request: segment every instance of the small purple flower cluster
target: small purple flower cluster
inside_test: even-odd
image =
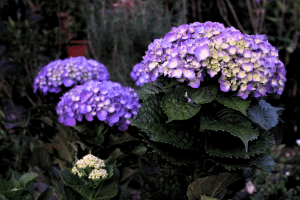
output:
[[[144,61],[141,62],[136,64],[133,68],[132,72],[130,73],[131,77],[135,82],[136,80],[135,85],[139,86],[143,86],[143,84],[150,81],[150,77],[149,74],[144,72],[145,71],[144,69],[145,65],[144,64],[143,65]]]
[[[92,80],[102,81],[109,80],[109,73],[104,65],[92,59],[87,60],[85,57],[71,57],[63,60],[56,60],[51,62],[39,71],[39,72],[35,79],[34,84],[34,92],[36,92],[38,88],[45,94],[49,92],[59,93],[61,91],[61,87],[62,83],[65,87],[70,87],[73,85],[83,84],[85,82]]]
[[[281,95],[286,81],[286,71],[283,64],[278,58],[278,50],[269,43],[265,35],[251,35],[243,34],[238,30],[232,27],[226,29],[222,23],[207,22],[203,23],[196,22],[188,25],[186,24],[174,28],[161,39],[156,39],[149,45],[143,60],[141,69],[140,74],[145,73],[149,74],[151,81],[155,81],[161,74],[167,75],[172,78],[175,77],[179,82],[189,81],[188,85],[194,88],[198,88],[206,75],[209,74],[211,78],[218,74],[220,75],[218,81],[220,84],[220,90],[224,92],[233,91],[238,91],[237,95],[245,100],[250,94],[256,97],[264,96],[268,93],[277,93]]]
[[[72,126],[76,125],[76,120],[81,121],[84,115],[87,121],[93,121],[95,115],[101,121],[103,121],[111,127],[114,125],[117,125],[119,130],[123,131],[127,130],[130,123],[129,118],[135,118],[138,112],[139,107],[142,107],[139,103],[139,99],[137,95],[132,88],[128,87],[122,87],[121,84],[109,81],[105,81],[101,82],[91,80],[81,85],[76,86],[70,90],[61,97],[61,99],[56,108],[56,111],[59,116],[59,122],[63,123],[67,126]]]

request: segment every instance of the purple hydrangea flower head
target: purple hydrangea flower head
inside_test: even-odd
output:
[[[88,59],[88,61],[85,57],[79,56],[81,57],[73,57],[67,58],[63,60],[56,60],[51,62],[39,71],[39,72],[35,79],[34,84],[34,93],[39,89],[45,94],[49,92],[59,93],[61,90],[61,86],[70,87],[74,85],[82,84],[90,80],[95,80],[100,81],[109,80],[109,73],[106,67],[102,64],[92,59]]]
[[[130,122],[127,118],[135,118],[141,105],[139,103],[139,98],[132,88],[128,87],[122,87],[121,84],[109,81],[102,81],[102,82],[91,80],[81,85],[77,85],[62,96],[60,101],[56,107],[56,111],[59,116],[59,122],[64,124],[67,126],[72,126],[76,125],[76,121],[81,121],[84,116],[88,121],[92,121],[96,118],[101,121],[103,121],[110,126],[117,125],[120,131],[126,131]]]
[[[133,79],[135,82],[136,80],[135,85],[140,86],[141,86],[145,83],[150,81],[150,76],[147,72],[146,74],[143,68],[144,68],[144,67],[143,63],[145,62],[144,59],[141,63],[137,63],[133,68],[133,69],[130,74],[132,79]]]
[[[266,35],[253,35],[243,34],[238,30],[233,27],[226,27],[222,24],[217,22],[208,22],[202,23],[197,22],[190,24],[185,24],[174,28],[162,38],[154,40],[149,46],[143,61],[140,64],[140,74],[148,74],[147,81],[154,81],[161,75],[177,78],[176,79],[181,82],[187,81],[189,86],[195,88],[199,87],[207,74],[212,78],[216,76],[219,78],[220,90],[224,92],[233,91],[237,91],[237,95],[244,99],[248,98],[249,95],[256,97],[264,96],[268,93],[282,93],[286,80],[286,71],[283,64],[279,59],[278,52],[268,41]],[[143,82],[147,79],[143,77]]]

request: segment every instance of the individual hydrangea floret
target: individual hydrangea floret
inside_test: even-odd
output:
[[[131,77],[135,82],[135,85],[139,86],[143,86],[143,84],[150,81],[150,77],[148,73],[145,73],[145,70],[143,69],[144,65],[143,64],[143,60],[141,63],[137,63],[133,68],[132,72],[130,73]]]
[[[105,165],[104,161],[100,159],[93,155],[89,154],[77,161],[72,169],[72,173],[75,174],[77,174],[79,177],[88,176],[89,179],[103,179],[107,177],[108,175],[106,169],[102,169],[101,167],[105,167]],[[91,174],[88,175],[85,170],[87,167],[91,168],[95,168],[89,173]]]
[[[286,71],[283,64],[279,59],[278,50],[269,43],[265,35],[251,35],[243,34],[238,30],[233,27],[226,28],[223,24],[215,22],[209,22],[201,23],[197,22],[190,24],[185,24],[174,28],[162,38],[156,39],[148,46],[148,50],[139,66],[139,74],[148,73],[151,81],[155,81],[162,74],[171,78],[175,77],[178,81],[182,82],[187,81],[189,86],[197,89],[208,73],[211,78],[217,76],[221,91],[225,92],[232,91],[237,91],[237,95],[244,99],[248,98],[249,95],[256,97],[264,96],[268,93],[277,93],[281,95],[286,81]]]
[[[88,59],[88,61],[85,57],[79,56],[81,57],[73,57],[67,58],[63,60],[56,60],[51,62],[39,71],[39,72],[35,79],[34,84],[34,93],[39,89],[45,94],[49,93],[59,93],[61,90],[61,86],[70,87],[74,85],[82,84],[90,80],[95,80],[100,81],[109,80],[109,73],[106,67],[102,64],[92,59]]]
[[[82,85],[75,86],[75,87],[63,95],[61,99],[56,108],[56,112],[58,113],[59,117],[59,122],[63,123],[67,126],[72,126],[76,125],[76,121],[82,121],[83,116],[89,121],[93,121],[95,116],[101,121],[103,121],[110,126],[117,125],[119,130],[123,131],[127,130],[130,123],[129,118],[135,118],[138,112],[139,107],[142,107],[139,103],[139,99],[137,95],[132,88],[128,87],[122,87],[121,84],[109,81],[105,81],[101,82],[91,80]]]

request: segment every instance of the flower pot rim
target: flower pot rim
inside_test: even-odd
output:
[[[89,41],[87,40],[72,40],[68,43],[73,44],[89,44]]]

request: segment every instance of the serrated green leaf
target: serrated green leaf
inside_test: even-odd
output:
[[[165,88],[165,86],[169,86],[172,81],[173,80],[167,77],[161,76],[159,77],[158,77],[156,81],[152,82],[146,82],[140,89],[135,91],[135,93],[137,93],[140,99],[145,100],[152,96],[161,92],[165,92],[168,91],[168,87]]]
[[[58,172],[63,181],[66,186],[75,186],[84,185],[84,182],[80,180],[78,176],[74,174],[73,175],[70,171],[66,170],[62,170],[58,171]]]
[[[195,150],[185,149],[180,149],[176,147],[166,143],[161,143],[152,141],[146,138],[145,139],[145,140],[150,147],[154,149],[155,152],[159,153],[161,157],[167,160],[173,164],[181,166],[182,165],[184,165],[188,163],[194,162],[200,159],[203,155],[199,152]]]
[[[154,151],[150,152],[147,153],[147,154],[149,157],[151,165],[152,164],[156,163],[157,166],[163,171],[168,174],[183,174],[189,171],[188,167],[184,165],[180,166],[173,164],[165,159],[158,153]]]
[[[37,200],[46,200],[52,196],[53,194],[53,193],[52,189],[48,187],[47,190],[46,190],[43,192],[41,194],[38,198]]]
[[[228,107],[241,112],[242,113],[246,116],[247,116],[246,110],[249,105],[251,101],[249,100],[245,100],[240,97],[236,96],[233,96],[227,93],[226,93],[219,91],[217,95],[216,100],[220,103]]]
[[[40,175],[35,174],[37,173],[30,172],[26,174],[21,176],[21,178],[19,180],[20,186],[26,189],[28,189],[29,185]]]
[[[185,89],[181,88],[175,88],[177,89],[172,89],[168,92],[166,94],[163,98],[161,105],[164,112],[168,117],[168,121],[165,123],[168,123],[174,120],[185,120],[189,119],[195,115],[200,111],[201,105],[202,104],[195,104],[189,103],[187,99],[184,95],[185,93]]]
[[[279,108],[271,106],[271,105],[264,100],[260,100],[259,103],[253,103],[247,108],[247,112],[249,119],[250,119],[254,122],[260,125],[263,129],[268,130],[275,126],[278,122],[278,116],[277,112],[278,110],[282,110],[284,108]]]
[[[262,170],[266,172],[270,175],[272,174],[271,171],[273,171],[276,164],[272,158],[272,156],[270,155],[261,154],[261,155],[256,157],[256,158],[250,160],[250,163],[257,168]]]
[[[210,136],[205,145],[206,151],[209,155],[223,157],[231,157],[242,158],[246,159],[258,154],[266,154],[268,153],[267,149],[271,149],[274,145],[274,137],[266,132],[267,131],[261,131],[259,134],[258,138],[255,140],[249,141],[248,153],[244,151],[244,147],[242,143],[238,138],[228,134],[225,134],[221,132],[211,133]]]
[[[245,121],[241,123],[234,124],[230,124],[229,122],[217,120],[215,117],[209,116],[204,116],[202,115],[200,120],[202,129],[206,129],[215,131],[219,131],[219,130],[228,132],[234,136],[239,137],[243,142],[245,146],[245,151],[248,152],[248,142],[257,138],[259,134],[259,131],[252,127],[252,125],[250,121]]]
[[[197,179],[197,180],[190,184],[187,191],[187,195],[189,199],[190,200],[199,198],[201,195],[205,195],[211,197],[215,197],[218,199],[223,199],[224,195],[224,191],[228,186],[237,181],[240,179],[240,175],[233,173],[225,172],[220,174],[216,175],[209,176],[202,178]]]
[[[207,86],[198,88],[185,88],[187,93],[188,98],[190,98],[192,102],[198,103],[200,104],[204,104],[209,103],[214,100],[217,96],[218,90],[217,86],[213,85],[211,85]]]
[[[144,101],[136,117],[131,121],[131,125],[137,127],[141,129],[148,134],[151,140],[159,142],[163,142],[167,143],[183,148],[192,148],[195,142],[194,135],[190,133],[192,132],[191,127],[187,127],[184,123],[173,122],[166,124],[167,118],[162,109],[160,103],[162,100],[162,95],[156,95]]]

